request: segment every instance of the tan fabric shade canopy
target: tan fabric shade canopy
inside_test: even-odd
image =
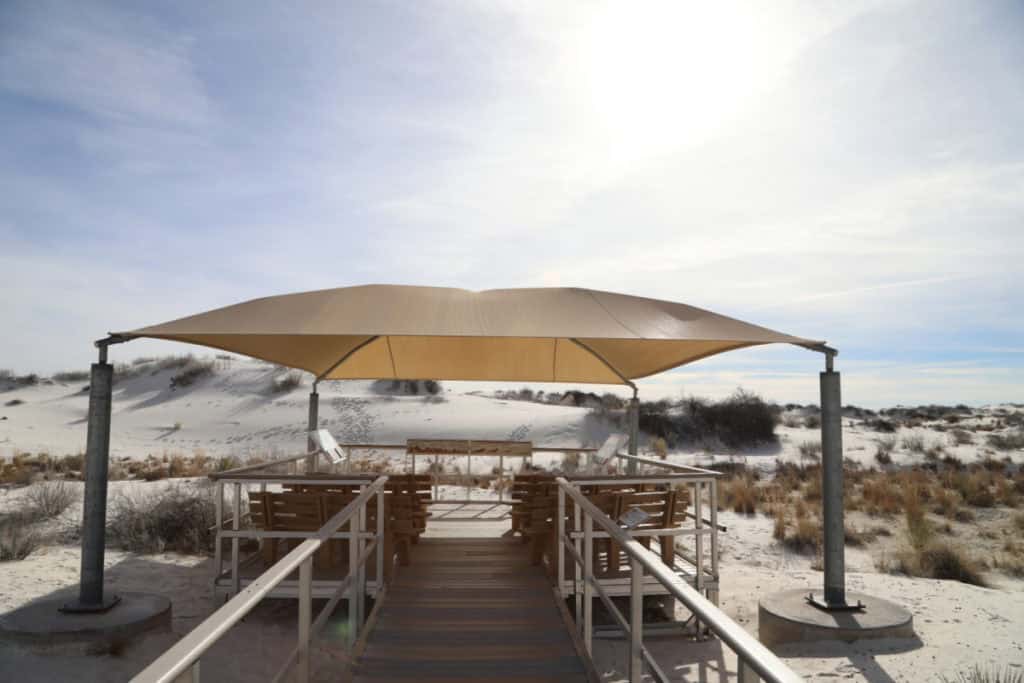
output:
[[[112,335],[125,340],[143,337],[180,341],[221,349],[308,371],[323,379],[439,379],[622,384],[725,351],[769,343],[786,343],[820,349],[824,343],[788,335],[683,304],[581,288],[544,288],[474,291],[452,288],[387,285],[367,285],[283,295],[252,300],[149,327]]]

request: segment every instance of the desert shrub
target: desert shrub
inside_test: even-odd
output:
[[[951,430],[948,434],[948,438],[953,445],[969,445],[974,443],[973,435],[965,429],[958,429],[960,428]]]
[[[916,434],[906,435],[902,440],[902,446],[909,451],[913,453],[924,453],[926,448],[925,442],[923,436]]]
[[[1017,430],[999,434],[992,433],[987,436],[987,442],[991,447],[1004,451],[1024,449],[1024,429],[1017,429]]]
[[[297,388],[301,385],[302,378],[301,373],[293,371],[281,377],[272,379],[269,390],[274,394],[290,392]]]
[[[891,531],[885,527],[877,526],[865,529],[849,526],[844,527],[844,536],[845,544],[854,547],[862,547],[872,542],[881,536],[892,536]]]
[[[670,448],[684,443],[697,444],[719,442],[729,448],[741,448],[776,440],[774,429],[779,420],[779,409],[756,395],[738,389],[731,397],[720,401],[712,402],[696,398],[685,399],[678,408],[667,401],[640,403],[639,414],[640,428],[651,436],[663,438]]]
[[[821,441],[805,441],[798,445],[798,451],[802,459],[814,460],[817,461],[821,459],[822,449]]]
[[[21,399],[12,399],[5,402],[4,405],[6,407],[12,407],[21,405],[25,402]]]
[[[938,462],[940,458],[945,452],[944,446],[940,443],[936,442],[926,447],[924,454],[926,460],[933,462]]]
[[[0,369],[0,381],[5,382],[13,381],[14,377],[14,373],[8,369]]]
[[[782,418],[782,425],[790,429],[794,429],[802,427],[803,422],[796,417],[791,415],[787,415]]]
[[[54,374],[52,378],[56,381],[64,383],[77,382],[86,381],[90,379],[90,373],[87,371],[62,371]]]
[[[946,543],[933,543],[921,551],[918,556],[918,562],[921,568],[930,578],[952,580],[979,586],[986,586],[987,584],[982,575],[980,567],[960,549]]]
[[[57,517],[80,499],[81,493],[78,488],[64,481],[54,481],[52,482],[40,482],[29,487],[25,493],[26,500],[33,516],[42,519],[48,519]]]
[[[861,495],[864,501],[865,511],[872,515],[893,515],[903,509],[903,495],[899,486],[888,476],[882,474],[866,477],[863,481],[861,487]]]
[[[941,676],[941,683],[1024,683],[1024,671],[1019,668],[1009,667],[1002,669],[983,669],[976,665],[965,672],[957,673],[955,677]]]
[[[745,474],[728,480],[722,489],[724,506],[732,508],[734,512],[749,515],[754,515],[760,498],[759,489],[756,482],[750,474]]]
[[[21,515],[0,515],[0,562],[15,561],[25,559],[41,545],[41,537],[30,525],[29,521]]]
[[[571,453],[567,453],[562,456],[561,467],[562,472],[571,474],[579,470],[580,462],[580,454],[575,452]]]
[[[961,501],[957,492],[945,487],[940,484],[934,488],[932,495],[933,511],[937,514],[941,515],[950,519],[955,519],[960,510]]]
[[[806,515],[798,515],[795,523],[792,527],[788,527],[782,540],[782,544],[789,550],[803,554],[816,554],[822,546],[823,540],[821,525],[816,519]]]
[[[866,429],[882,433],[895,433],[897,429],[897,425],[893,421],[883,418],[875,418],[877,419],[867,420],[864,424]]]
[[[816,415],[810,415],[805,418],[803,422],[803,426],[808,429],[819,429],[821,426],[821,420],[820,416]]]
[[[437,394],[441,391],[441,387],[440,383],[434,380],[414,380],[396,379],[394,380],[376,380],[371,385],[371,391],[378,394],[387,395],[417,395],[424,394],[433,395]]]
[[[927,519],[921,501],[919,491],[914,487],[908,487],[904,496],[904,507],[907,529],[907,534],[910,545],[916,552],[922,551],[932,538],[933,530]]]
[[[23,386],[34,386],[39,383],[39,379],[38,375],[34,373],[31,373],[26,375],[14,377],[13,380],[16,384]]]
[[[215,536],[215,506],[211,488],[192,485],[179,485],[166,488],[158,493],[138,498],[122,494],[111,501],[107,532],[111,541],[129,551],[141,553],[151,553],[171,551],[189,554],[207,554],[213,551]]]
[[[170,382],[171,388],[176,388],[189,386],[201,379],[209,376],[214,373],[214,362],[198,360],[190,357],[187,362],[181,367],[180,371],[171,377]]]
[[[661,459],[666,459],[668,454],[668,445],[664,438],[657,437],[652,440],[651,447],[656,456]]]

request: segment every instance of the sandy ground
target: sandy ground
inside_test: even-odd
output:
[[[1024,666],[1024,582],[989,571],[992,588],[880,574],[874,567],[879,555],[901,539],[893,537],[864,548],[847,548],[848,587],[890,599],[913,610],[918,637],[912,640],[783,647],[779,653],[798,672],[812,680],[923,681],[963,671],[973,665]],[[185,389],[169,389],[171,371],[138,377],[117,385],[111,449],[115,457],[145,458],[148,454],[190,454],[197,448],[211,455],[276,456],[303,451],[308,385],[286,394],[269,394],[266,388],[282,372],[266,364],[252,361],[221,362],[215,375]],[[369,383],[351,382],[321,386],[321,421],[339,440],[399,444],[409,437],[526,438],[539,445],[598,445],[608,433],[608,426],[582,408],[503,400],[445,390],[442,402],[416,397],[383,398],[370,392]],[[166,554],[141,556],[110,549],[107,556],[110,589],[156,591],[173,599],[173,633],[150,637],[113,657],[39,657],[0,647],[0,680],[37,681],[81,680],[124,681],[216,608],[211,588],[211,570],[207,559]],[[746,517],[724,512],[719,520],[730,529],[722,538],[722,607],[743,626],[756,633],[757,597],[780,589],[820,586],[822,574],[811,569],[811,558],[787,552],[771,539],[772,521],[764,516]],[[24,452],[78,453],[84,448],[87,396],[81,392],[82,384],[43,383],[32,387],[0,388],[0,458]],[[203,665],[206,680],[270,679],[294,643],[295,603],[290,601],[265,601],[253,615],[231,630]],[[23,561],[0,563],[0,613],[75,585],[80,557],[75,546],[49,545]],[[649,643],[662,665],[678,681],[725,681],[735,679],[735,659],[714,640],[696,644],[675,639],[653,639]],[[777,460],[800,461],[799,444],[819,439],[818,431],[800,426],[782,426],[779,443],[739,454],[684,450],[668,455],[672,462],[703,464],[733,460],[770,471]],[[967,463],[987,455],[982,431],[971,445],[951,445],[947,434],[927,425],[895,434],[894,467],[919,462],[924,458],[901,445],[906,436],[919,435],[930,445],[941,441],[949,452]],[[874,465],[875,443],[884,436],[866,429],[860,421],[844,420],[845,456],[867,466]],[[618,640],[599,640],[595,658],[606,680],[620,680],[624,669],[624,645]],[[982,526],[1005,535],[1003,518],[981,515],[974,525],[954,525],[957,538],[972,544]],[[112,482],[112,495],[145,495],[172,483]],[[0,513],[21,507],[25,489],[0,490]],[[338,629],[330,626],[321,656],[338,658]],[[970,428],[993,423],[994,409],[978,411],[962,425]],[[76,506],[52,527],[74,525],[80,508]],[[876,521],[852,515],[850,523],[869,526]],[[1024,454],[1018,451],[1005,454],[1019,464]]]
[[[980,588],[954,582],[918,579],[875,573],[867,550],[849,554],[848,589],[888,598],[915,613],[916,639],[782,646],[777,652],[795,671],[811,680],[840,679],[871,682],[935,680],[975,665],[1024,665],[1024,582],[1003,578],[992,588]],[[139,556],[110,549],[107,554],[107,579],[111,590],[155,591],[171,598],[174,605],[173,633],[151,636],[112,657],[39,657],[0,646],[0,671],[18,671],[18,681],[70,680],[115,681],[127,679],[217,607],[210,585],[211,568],[208,559],[168,554]],[[749,518],[723,513],[721,520],[730,528],[723,538],[722,587],[721,605],[728,615],[756,635],[758,596],[790,588],[819,586],[823,575],[810,569],[810,558],[785,551],[770,540],[771,521],[763,517]],[[293,601],[271,600],[230,631],[204,661],[204,673],[224,681],[272,677],[294,643],[296,611]],[[75,585],[80,557],[76,547],[50,546],[23,561],[0,565],[0,613]],[[699,643],[664,637],[650,639],[647,644],[674,681],[735,681],[736,661],[731,652],[714,639]],[[604,680],[624,680],[626,655],[623,641],[598,639],[594,658]],[[344,659],[337,645],[340,628],[333,626],[318,649],[321,662],[341,663]],[[466,532],[477,533],[483,525],[467,526]]]

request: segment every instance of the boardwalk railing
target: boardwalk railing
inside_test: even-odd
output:
[[[669,594],[681,602],[698,620],[736,653],[738,661],[738,677],[741,683],[753,683],[762,679],[773,683],[796,683],[803,680],[761,643],[719,609],[699,591],[681,579],[653,552],[644,547],[590,501],[574,483],[559,476],[559,531],[560,542],[581,571],[583,586],[581,607],[578,598],[576,620],[582,619],[581,629],[587,653],[592,655],[593,627],[593,593],[594,589],[629,640],[629,681],[635,683],[641,682],[645,662],[656,679],[665,683],[668,679],[643,644],[643,584],[645,572],[662,584]],[[628,619],[623,616],[593,573],[594,522],[630,559],[630,614]],[[564,513],[566,496],[573,501],[578,529],[582,521],[583,543],[579,549],[579,540],[564,532]]]
[[[380,476],[364,488],[357,497],[310,536],[246,587],[132,679],[133,683],[161,683],[182,680],[177,677],[183,673],[196,683],[200,680],[200,659],[230,628],[244,617],[279,584],[298,568],[299,574],[298,644],[273,680],[283,680],[294,666],[297,680],[303,683],[309,680],[311,641],[327,622],[338,602],[348,593],[348,646],[353,648],[363,622],[366,572],[365,563],[375,553],[377,577],[383,576],[384,492],[387,476]],[[320,547],[330,539],[339,537],[339,529],[347,523],[351,528],[345,535],[349,540],[349,572],[314,621],[312,615],[312,592],[313,556]],[[367,504],[374,498],[377,506],[377,530],[367,538],[365,533]]]

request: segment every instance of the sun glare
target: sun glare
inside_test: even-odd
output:
[[[603,7],[587,27],[579,55],[585,86],[582,95],[588,123],[612,163],[636,161],[704,140],[743,108],[744,104],[765,85],[779,61],[772,49],[778,42],[766,22],[762,22],[745,6],[724,2],[705,3],[681,2],[616,2]]]

